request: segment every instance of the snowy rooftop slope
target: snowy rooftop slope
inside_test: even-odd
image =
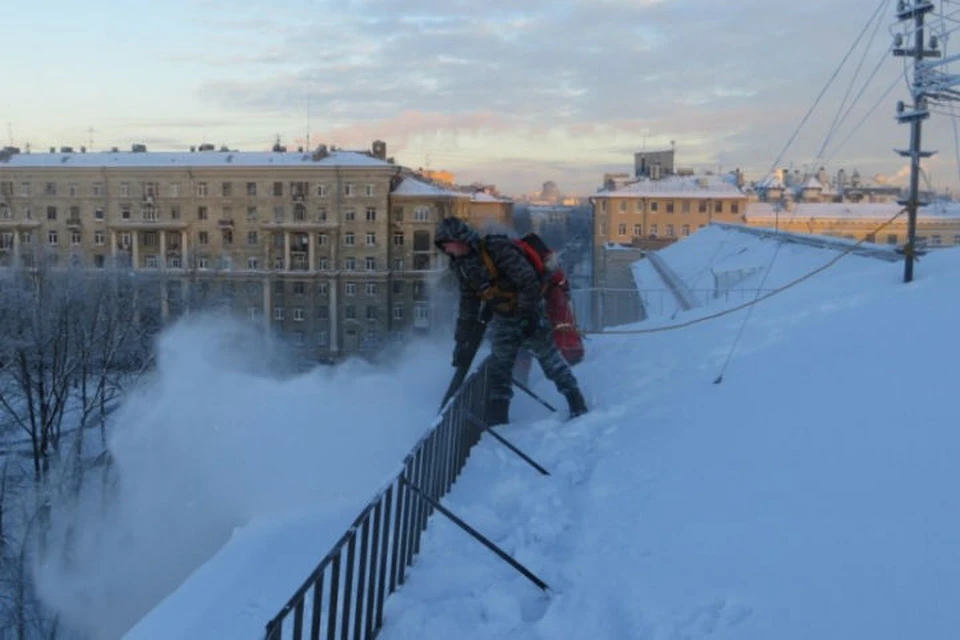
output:
[[[405,178],[401,183],[390,195],[396,196],[429,197],[441,196],[459,198],[469,198],[470,194],[445,189],[423,181],[412,178]]]
[[[756,307],[721,384],[714,383],[747,311],[672,332],[591,337],[586,361],[576,368],[594,412],[565,424],[522,398],[514,423],[499,431],[553,472],[543,478],[490,438],[481,442],[445,504],[545,580],[553,589],[549,597],[437,514],[426,534],[421,554],[406,585],[388,603],[384,640],[432,638],[667,638],[761,639],[954,637],[960,624],[960,550],[957,546],[960,437],[949,409],[954,384],[937,366],[949,352],[960,307],[956,289],[960,251],[948,250],[923,259],[915,284],[901,284],[901,265],[853,256]],[[749,267],[764,258],[756,239],[709,230],[671,247],[668,258],[676,269],[694,273],[710,255],[732,267]],[[833,258],[836,252],[784,245],[771,278],[775,284],[795,278]],[[551,384],[540,382],[535,389],[555,401]],[[713,311],[707,307],[683,315],[684,319]]]
[[[353,151],[335,151],[318,160],[314,160],[312,152],[205,151],[201,152],[101,152],[79,153],[28,153],[12,154],[7,162],[0,163],[0,167],[23,168],[46,167],[79,168],[120,167],[179,167],[254,166],[260,167],[279,166],[354,166],[358,167],[393,166],[388,163],[365,153]]]

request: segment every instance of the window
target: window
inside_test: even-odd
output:
[[[344,258],[344,270],[351,271],[356,270],[356,259],[353,257]]]
[[[622,214],[627,212],[627,205],[628,205],[627,201],[623,200],[622,200],[618,202],[619,206],[619,210]]]
[[[739,203],[737,202],[732,202],[730,205],[730,212],[733,214],[738,214],[739,212]]]
[[[81,232],[77,230],[71,231],[71,246],[79,246],[81,243]]]
[[[347,232],[344,236],[344,246],[355,246],[355,234],[352,232]]]
[[[329,343],[329,335],[327,331],[323,330],[317,333],[317,340],[318,346],[323,347],[327,347]]]
[[[205,256],[199,256],[197,259],[197,265],[198,269],[207,269],[209,264],[209,259]]]
[[[325,305],[317,306],[317,319],[324,320],[328,319],[329,315],[329,307]]]
[[[671,214],[675,212],[675,205],[674,201],[671,200],[666,202],[666,213]]]
[[[430,232],[426,231],[414,231],[413,246],[413,250],[416,252],[431,252]]]
[[[30,184],[29,182],[22,182],[20,185],[20,197],[29,197],[31,193]]]
[[[322,222],[327,220],[327,211],[325,207],[318,207],[317,212],[317,220]]]
[[[405,262],[403,258],[395,258],[394,261],[394,269],[398,271],[403,271],[405,268]]]
[[[345,295],[350,296],[354,296],[356,293],[356,284],[352,282],[346,282],[345,285]]]
[[[366,316],[367,320],[374,321],[378,319],[379,317],[378,307],[374,306],[366,306]]]
[[[181,215],[181,210],[179,205],[173,205],[170,210],[171,219],[176,220],[180,219]]]
[[[933,234],[931,237],[931,245],[934,246],[941,246],[942,244],[942,236],[938,234]]]
[[[282,321],[284,318],[284,308],[279,306],[274,307],[274,312],[273,316],[275,321]]]
[[[351,183],[346,183],[344,186],[344,197],[354,197],[354,185]]]
[[[229,246],[233,244],[233,231],[230,229],[222,229],[222,244],[225,246]]]
[[[175,182],[169,185],[169,192],[171,197],[180,197],[180,184]]]
[[[698,213],[706,213],[707,211],[707,202],[703,200],[699,200],[698,203]]]
[[[258,235],[257,231],[247,231],[247,244],[250,246],[254,246],[258,244]]]
[[[368,296],[377,296],[377,283],[367,283],[365,287],[367,297]]]
[[[253,270],[259,270],[259,258],[255,257],[248,257],[247,263],[248,269]]]
[[[326,258],[320,258],[318,261],[318,270],[323,271],[329,270],[329,260]]]
[[[77,187],[76,183],[70,183],[68,186],[68,195],[74,198],[77,194]]]
[[[305,295],[306,289],[306,283],[303,281],[294,281],[292,284],[293,294],[300,296]]]
[[[51,221],[55,221],[57,218],[57,208],[54,206],[47,206],[47,220]]]
[[[404,234],[401,232],[395,232],[393,235],[393,246],[398,247],[402,247],[404,244]]]
[[[328,197],[328,185],[324,184],[317,184],[317,196],[323,198]]]
[[[682,236],[686,237],[690,236],[690,225],[688,224],[683,224],[681,230],[681,232]]]
[[[430,218],[430,208],[422,206],[416,208],[414,212],[414,218],[415,222],[429,222]]]
[[[346,305],[344,309],[344,317],[348,319],[354,319],[356,316],[356,311],[355,306],[351,305]]]
[[[659,224],[651,224],[650,227],[650,236],[656,238],[654,237],[658,237],[659,232],[658,225]]]
[[[206,197],[208,193],[208,186],[206,182],[200,182],[196,184],[196,197]]]
[[[356,219],[356,215],[354,210],[352,209],[347,209],[344,213],[344,220],[347,221],[353,221]]]
[[[375,207],[366,207],[366,219],[369,223],[369,221],[376,221],[377,213]]]
[[[640,224],[634,224],[633,227],[633,235],[634,237],[638,237],[642,236],[642,225]]]
[[[681,209],[682,213],[690,213],[691,208],[690,205],[690,201],[688,200],[683,200],[681,204]]]
[[[229,198],[227,197],[232,197],[232,182],[223,182],[221,187],[222,191],[222,197]]]
[[[393,219],[398,222],[402,222],[404,218],[404,208],[401,206],[394,206],[393,209]]]
[[[257,182],[246,182],[246,193],[248,197],[257,197]]]
[[[154,269],[159,268],[159,259],[157,255],[147,255],[145,258],[145,267]]]
[[[317,285],[317,294],[324,296],[328,294],[328,282],[319,282]]]
[[[618,226],[618,234],[621,236],[625,236],[627,233],[627,225],[624,223],[620,223]]]
[[[100,254],[96,254],[94,257],[94,266],[98,268],[103,268],[105,265],[105,259],[104,255]]]
[[[717,200],[714,204],[714,212],[717,213],[723,213],[723,201]]]
[[[650,204],[650,211],[653,212],[657,212],[659,209],[659,202],[655,201],[651,201]]]
[[[281,197],[283,194],[283,182],[274,182],[273,185],[272,192],[274,197]]]
[[[393,312],[392,316],[395,321],[402,321],[404,318],[404,308],[403,304],[395,304],[393,308]]]
[[[208,210],[206,206],[199,206],[197,212],[197,216],[198,220],[208,220]]]
[[[369,256],[365,258],[365,267],[367,271],[372,271],[376,269],[376,260],[374,256]]]
[[[317,238],[319,247],[320,246],[327,246],[328,242],[328,235],[324,233],[320,233],[322,234],[318,234]]]
[[[103,220],[105,216],[104,211],[102,208],[96,208],[94,216],[96,220]]]
[[[634,207],[636,213],[642,213],[644,201],[642,200],[637,200]]]
[[[0,234],[0,249],[8,250],[13,248],[14,244],[14,232],[4,232]]]
[[[419,304],[414,306],[414,316],[416,321],[420,322],[425,323],[429,321],[429,308],[425,305],[421,305]]]
[[[295,322],[303,322],[305,317],[303,307],[295,307],[293,311],[293,318]]]
[[[198,234],[198,243],[202,245],[208,245],[209,241],[208,231],[199,231]]]
[[[667,224],[666,227],[666,237],[671,238],[675,237],[675,232],[674,225],[672,224]]]
[[[887,237],[887,244],[892,245],[897,245],[898,243],[898,235],[896,234],[888,234]]]
[[[248,222],[256,222],[258,215],[257,207],[253,206],[247,208],[247,213],[246,218]]]
[[[376,232],[366,232],[366,246],[376,246]]]
[[[94,231],[94,244],[97,246],[103,246],[105,243],[105,233],[102,231]]]
[[[394,294],[402,294],[404,290],[404,282],[401,280],[393,280],[392,290]]]
[[[366,197],[374,197],[375,193],[375,185],[371,184],[367,184],[369,185],[366,185],[365,190]]]
[[[56,230],[52,230],[48,232],[48,245],[58,245],[58,236]]]

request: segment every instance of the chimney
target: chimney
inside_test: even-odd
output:
[[[381,160],[386,161],[387,157],[387,145],[385,141],[379,140],[375,140],[372,145],[372,155],[377,158]]]

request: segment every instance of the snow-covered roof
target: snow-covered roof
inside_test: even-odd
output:
[[[711,175],[701,176],[672,176],[658,180],[643,179],[618,188],[598,192],[594,197],[601,198],[627,198],[660,197],[691,198],[707,196],[712,197],[724,197],[735,198],[744,197],[744,193],[735,185],[720,176]]]
[[[510,199],[497,197],[482,191],[478,191],[471,194],[471,199],[473,202],[494,203],[508,203],[512,201]]]
[[[413,178],[405,178],[397,188],[392,191],[391,195],[396,196],[427,197],[445,197],[470,198],[469,194],[445,189],[429,183]]]
[[[0,161],[0,167],[28,168],[51,167],[74,168],[124,167],[137,168],[245,166],[259,167],[280,166],[322,166],[359,167],[393,166],[385,161],[362,152],[352,151],[334,151],[315,161],[313,152],[207,151],[197,152],[113,152],[65,153],[20,153],[11,155],[5,162]]]
[[[824,188],[823,184],[815,177],[811,176],[802,186],[802,189],[808,189],[821,190],[821,192]]]
[[[890,219],[903,208],[897,203],[810,203],[800,202],[793,204],[791,212],[780,207],[778,212],[777,203],[759,202],[749,202],[746,208],[745,217],[747,221],[761,219],[778,217],[782,220],[819,218],[824,219],[854,219],[858,218],[877,219]],[[960,206],[953,204],[936,204],[920,208],[918,214],[918,218],[960,219]]]
[[[784,189],[784,184],[780,177],[777,173],[772,173],[756,184],[757,188],[766,189]]]

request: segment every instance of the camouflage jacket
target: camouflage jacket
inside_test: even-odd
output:
[[[487,235],[483,241],[488,255],[500,276],[495,279],[483,258],[479,246],[472,246],[473,250],[465,256],[452,259],[451,266],[458,279],[460,290],[459,310],[456,334],[457,341],[465,339],[477,320],[483,298],[495,289],[515,295],[515,304],[505,305],[494,305],[494,312],[504,317],[523,317],[540,313],[543,302],[542,279],[520,249],[506,235]]]

